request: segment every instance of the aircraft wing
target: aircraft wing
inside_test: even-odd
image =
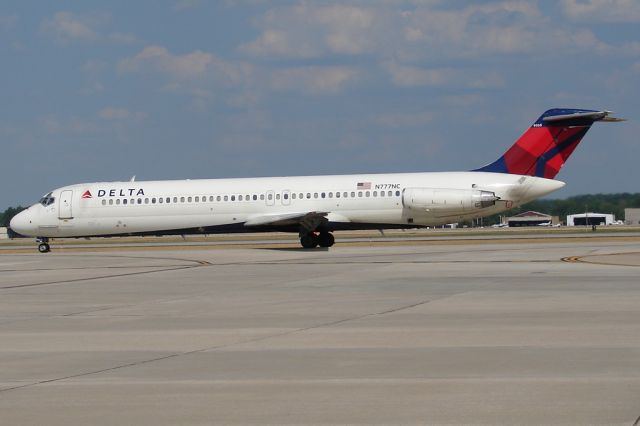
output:
[[[294,213],[278,213],[252,216],[243,224],[248,227],[255,226],[282,226],[299,224],[304,227],[314,229],[321,223],[327,221],[328,212],[298,212]]]

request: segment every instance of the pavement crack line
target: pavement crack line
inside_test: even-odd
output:
[[[159,269],[148,271],[143,271],[119,274],[95,276],[96,277],[89,277],[66,280],[52,281],[48,282],[25,284],[19,284],[0,287],[0,290],[6,290],[10,289],[34,287],[51,285],[73,283],[98,280],[103,279],[142,275],[154,273],[174,271],[195,268],[202,265],[187,265],[185,266]]]
[[[122,369],[126,368],[139,366],[159,361],[210,351],[220,350],[240,345],[253,343],[321,328],[330,327],[337,325],[370,317],[394,313],[427,304],[435,300],[439,300],[453,295],[447,295],[439,298],[425,300],[415,303],[381,311],[363,314],[355,316],[295,329],[270,335],[257,337],[236,342],[206,347],[189,351],[174,353],[149,359],[123,364],[92,371],[80,373],[23,384],[2,389],[0,389],[0,393],[51,383],[98,374]]]
[[[175,271],[213,265],[209,262],[200,260],[152,257],[120,256],[107,256],[110,257],[143,259],[166,260],[192,262],[192,265],[179,265],[181,266],[172,265],[169,267],[160,265],[156,266],[147,266],[150,268],[161,268],[145,271],[141,271],[126,273],[88,277],[37,283],[23,284],[19,284],[0,287],[0,291],[4,290],[22,288],[34,287],[61,284],[74,283],[86,281],[91,281],[103,279],[142,275],[155,273]],[[137,268],[136,266],[132,266],[129,268]]]

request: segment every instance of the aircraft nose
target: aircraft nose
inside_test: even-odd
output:
[[[21,235],[28,236],[33,236],[33,232],[36,228],[33,222],[32,212],[28,210],[24,210],[12,218],[10,222],[10,229],[17,233]]]

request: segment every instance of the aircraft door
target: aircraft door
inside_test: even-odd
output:
[[[273,206],[275,202],[274,190],[270,190],[266,192],[266,200],[265,198],[266,205],[271,206]]]
[[[290,206],[291,198],[290,191],[288,190],[283,190],[281,199],[282,205],[288,206],[289,204]]]
[[[59,202],[59,219],[69,219],[73,218],[72,211],[72,202],[73,190],[65,190],[61,192]]]

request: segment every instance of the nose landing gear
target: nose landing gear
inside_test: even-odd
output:
[[[38,247],[38,251],[41,253],[46,253],[50,252],[50,247],[48,243],[48,238],[44,237],[38,237],[35,242],[39,243]]]

